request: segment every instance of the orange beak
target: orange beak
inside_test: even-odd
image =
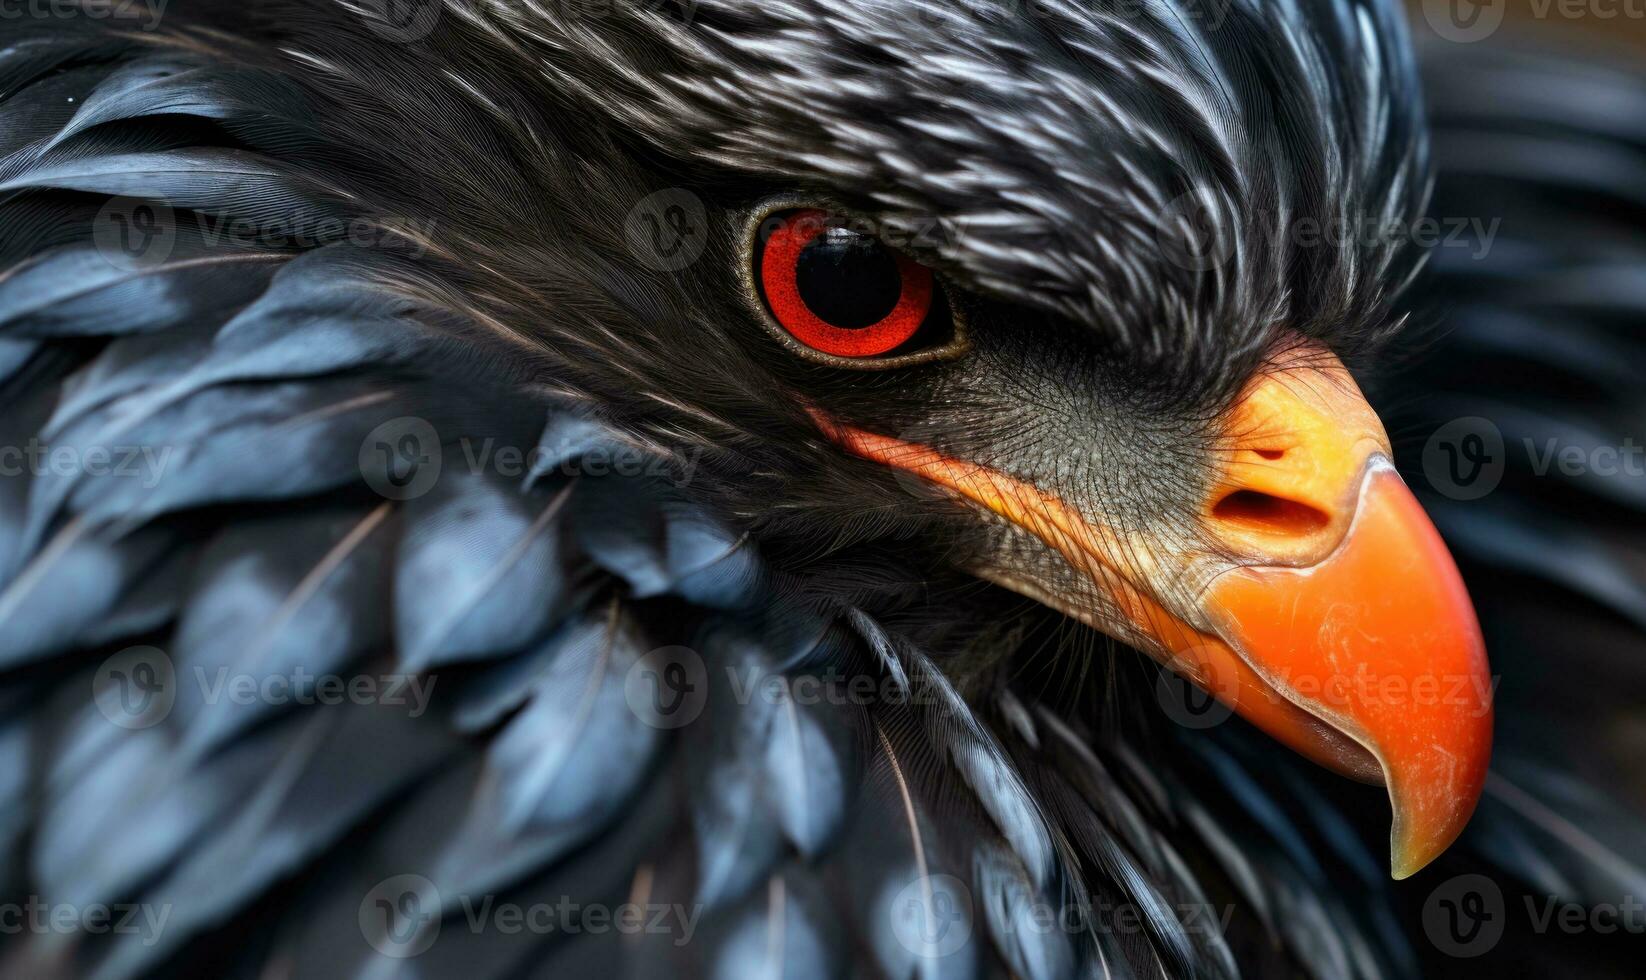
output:
[[[1158,559],[1150,581],[1134,581],[1136,563],[1116,563],[1107,556],[1156,552],[1134,532],[1106,526],[1046,492],[1000,472],[944,456],[934,450],[820,420],[835,441],[860,456],[911,471],[999,514],[1049,545],[1111,598],[1123,621],[1110,623],[1048,595],[1036,597],[1142,648],[1220,699],[1243,717],[1306,756],[1351,777],[1386,785],[1393,808],[1391,843],[1393,875],[1406,878],[1442,853],[1466,825],[1484,785],[1492,732],[1492,688],[1479,626],[1455,565],[1432,525],[1388,462],[1390,451],[1382,426],[1341,363],[1319,350],[1289,355],[1273,364],[1246,392],[1224,422],[1220,472],[1201,508],[1205,553]],[[1193,600],[1159,582],[1194,583]]]

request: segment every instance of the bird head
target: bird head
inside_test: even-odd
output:
[[[1401,231],[1422,215],[1428,181],[1424,128],[1399,8],[1377,0],[1291,4],[1187,0],[1146,3],[707,1],[602,7],[597,16],[527,4],[454,4],[416,59],[394,49],[406,111],[358,117],[369,144],[428,177],[426,188],[378,188],[402,211],[430,205],[473,216],[438,245],[473,312],[556,364],[556,391],[584,399],[650,446],[705,455],[693,494],[823,551],[849,540],[896,539],[948,567],[1036,600],[1167,664],[1306,757],[1390,792],[1394,873],[1412,874],[1460,833],[1484,784],[1492,725],[1481,632],[1450,556],[1391,464],[1390,441],[1345,364],[1369,363],[1401,324],[1389,307],[1419,261]],[[302,47],[344,67],[374,56],[316,32]],[[485,84],[513,63],[538,89]]]

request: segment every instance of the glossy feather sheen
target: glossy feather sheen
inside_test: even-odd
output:
[[[79,451],[125,442],[172,450],[157,482],[54,471],[0,479],[0,838],[7,891],[79,904],[134,901],[172,909],[161,935],[11,935],[0,944],[0,973],[35,976],[275,975],[893,977],[1414,976],[1415,948],[1354,809],[1234,730],[1163,734],[1118,709],[1070,711],[1019,676],[949,677],[954,661],[906,636],[909,606],[953,597],[886,561],[844,587],[706,501],[724,475],[688,469],[733,445],[763,467],[771,450],[738,425],[738,389],[700,355],[713,320],[668,309],[619,239],[640,168],[620,153],[581,171],[532,124],[546,103],[579,123],[598,118],[698,167],[827,190],[894,229],[932,212],[952,216],[951,248],[934,254],[959,279],[1103,336],[1129,357],[1215,389],[1283,321],[1352,347],[1372,337],[1407,260],[1381,248],[1292,257],[1242,223],[1239,270],[1209,283],[1119,246],[1154,234],[1144,218],[1197,182],[1211,186],[1224,218],[1331,213],[1345,200],[1409,216],[1422,200],[1424,149],[1402,34],[1389,3],[1230,4],[1231,30],[1208,32],[1201,3],[1156,4],[1134,21],[1055,2],[1038,25],[922,2],[920,30],[884,5],[702,3],[700,34],[651,9],[613,10],[611,35],[516,4],[451,4],[442,15],[479,55],[432,72],[418,45],[388,45],[326,0],[281,3],[290,54],[223,39],[264,30],[233,4],[180,3],[174,17],[223,27],[160,44],[101,35],[80,21],[7,23],[0,61],[0,436]],[[1476,169],[1504,168],[1519,185],[1529,247],[1560,249],[1576,266],[1499,261],[1437,271],[1442,293],[1470,283],[1460,331],[1405,386],[1486,406],[1514,393],[1451,390],[1447,365],[1547,351],[1611,399],[1609,413],[1539,392],[1516,424],[1616,436],[1641,408],[1616,352],[1635,354],[1638,294],[1590,240],[1538,205],[1542,189],[1578,183],[1616,211],[1639,189],[1628,155],[1597,153],[1569,171],[1524,151],[1448,158],[1465,196]],[[1593,768],[1557,777],[1532,761],[1506,763],[1466,846],[1535,885],[1592,904],[1641,887],[1635,770],[1606,723],[1624,710],[1585,707],[1505,740],[1511,756],[1541,748],[1523,733],[1570,732]],[[1538,522],[1512,489],[1490,503],[1496,522],[1435,508],[1461,553],[1591,601],[1587,663],[1617,692],[1638,678],[1639,590],[1591,571],[1605,553],[1625,569],[1638,541],[1608,535],[1595,501],[1636,517],[1637,491],[1593,475],[1560,484],[1562,522]],[[514,933],[466,926],[476,902],[677,903],[697,916],[692,937]],[[299,666],[345,678],[413,678],[433,693],[426,704],[209,704],[196,677],[277,675]],[[133,731],[111,724],[89,694],[104,657],[141,642],[167,651],[180,699],[162,723]],[[1549,65],[1448,60],[1439,69],[1491,80],[1441,100],[1441,130],[1490,125],[1503,83],[1640,97],[1640,82]],[[701,719],[678,731],[647,726],[625,687],[650,650],[677,644],[701,656],[708,699]],[[442,440],[444,471],[427,496],[387,501],[359,449],[374,428],[409,416],[428,421]],[[110,265],[92,238],[99,207],[126,192],[166,202],[183,216],[172,256],[138,271]],[[383,956],[359,925],[373,888],[402,874],[424,877],[438,893],[416,958]],[[299,224],[371,214],[374,244],[207,236],[223,220]],[[950,956],[925,956],[899,924],[941,895],[971,937]],[[400,172],[409,138],[446,222],[430,236],[400,220],[419,202]],[[538,451],[521,473],[472,472],[465,453],[485,441]],[[902,697],[804,700],[805,682],[857,675]],[[1283,118],[1244,132],[1233,120],[1282,86],[1298,100]],[[700,401],[652,383],[649,358],[691,364]],[[1543,128],[1586,127],[1638,154],[1641,134],[1552,111]],[[1040,913],[1085,909],[1104,927],[1075,933],[1033,927]],[[631,318],[686,338],[659,355],[621,326]],[[903,73],[869,53],[903,47],[931,70]],[[544,195],[536,174],[579,174],[576,194]],[[1586,557],[1531,567],[1556,539]],[[615,146],[596,124],[577,127],[590,153]],[[906,108],[895,124],[857,109],[888,100]],[[1526,292],[1518,317],[1501,308],[1504,281]],[[731,293],[704,261],[698,293]],[[1152,673],[1119,693],[1149,703]]]

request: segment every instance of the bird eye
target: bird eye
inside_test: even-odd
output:
[[[928,361],[955,351],[959,341],[947,297],[932,271],[873,235],[851,228],[847,222],[820,209],[804,208],[775,212],[759,223],[753,244],[753,276],[761,302],[789,345],[818,360],[851,367],[892,367]]]

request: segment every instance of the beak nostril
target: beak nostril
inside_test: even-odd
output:
[[[1278,460],[1284,457],[1286,451],[1282,449],[1259,449],[1254,451],[1261,457],[1267,460]]]
[[[1216,518],[1259,533],[1303,537],[1324,530],[1330,523],[1330,518],[1320,510],[1306,504],[1254,490],[1244,489],[1229,493],[1214,505],[1212,514]]]

